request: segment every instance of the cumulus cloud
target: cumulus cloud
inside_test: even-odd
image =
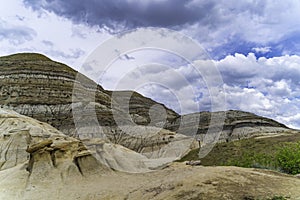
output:
[[[253,112],[268,117],[276,119],[292,127],[300,127],[300,124],[294,116],[300,113],[299,100],[298,98],[300,93],[300,56],[285,56],[270,58],[256,58],[254,54],[250,54],[246,56],[237,53],[235,56],[228,56],[222,60],[215,62],[222,74],[225,86],[226,96],[228,107],[232,109],[238,109]]]
[[[292,127],[300,127],[300,123],[295,116],[300,112],[300,102],[299,98],[300,94],[300,56],[283,56],[271,58],[258,58],[252,53],[247,55],[237,54],[232,56],[228,56],[221,60],[213,62],[219,70],[222,76],[224,82],[222,86],[216,85],[212,87],[208,87],[204,78],[199,75],[193,68],[192,64],[187,64],[177,67],[173,67],[171,62],[165,67],[158,65],[134,65],[139,61],[140,57],[134,54],[135,60],[130,61],[135,68],[123,74],[126,77],[122,83],[119,76],[113,76],[102,83],[104,87],[110,86],[109,90],[117,88],[111,83],[118,83],[125,89],[132,89],[165,104],[169,107],[180,113],[189,113],[199,111],[208,111],[212,110],[212,94],[218,100],[218,94],[224,93],[226,97],[225,107],[228,109],[234,109],[247,111],[275,119]],[[203,64],[202,70],[210,70],[210,65]],[[120,68],[121,63],[116,63],[115,67]],[[208,78],[214,79],[214,74],[211,74]],[[200,62],[206,63],[202,61],[193,61],[196,63]],[[142,80],[141,85],[138,80]]]

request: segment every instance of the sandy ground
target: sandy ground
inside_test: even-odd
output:
[[[160,199],[256,199],[265,199],[276,195],[281,196],[287,196],[291,199],[300,199],[300,179],[272,171],[256,169],[250,169],[234,167],[216,167],[188,166],[183,163],[174,163],[165,169],[153,172],[134,174],[116,172],[112,171],[104,171],[101,173],[93,174],[83,177],[67,177],[59,179],[52,179],[46,176],[37,181],[29,184],[28,173],[20,166],[0,172],[0,199],[19,199],[23,200],[48,199],[70,199],[87,200],[110,199],[131,199],[135,200]]]

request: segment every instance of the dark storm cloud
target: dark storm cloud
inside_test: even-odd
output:
[[[55,13],[57,15],[71,20],[75,23],[100,27],[100,29],[115,33],[135,28],[146,27],[164,27],[182,31],[197,40],[209,50],[215,60],[223,58],[230,54],[239,53],[246,55],[259,46],[270,46],[273,51],[262,53],[258,53],[255,55],[269,57],[293,53],[299,47],[298,43],[294,46],[294,41],[293,33],[299,33],[300,27],[298,22],[300,5],[298,0],[290,0],[274,3],[270,1],[262,1],[252,0],[248,1],[232,0],[212,0],[208,1],[202,0],[87,0],[83,1],[77,0],[23,0],[24,4],[28,7],[40,12],[46,11]],[[74,30],[75,35],[84,38],[87,36],[79,31],[81,30]],[[273,46],[283,40],[289,44],[286,44]],[[299,51],[295,52],[298,56]]]
[[[155,0],[151,1],[149,0],[142,1],[136,0],[104,0],[100,1],[96,0],[89,0],[85,1],[75,0],[49,0],[45,1],[35,0],[24,0],[24,4],[36,10],[43,9],[56,13],[57,15],[65,17],[79,23],[85,23],[91,25],[99,25],[100,27],[119,28],[132,28],[149,26],[160,27],[170,27],[179,26],[185,24],[192,24],[205,19],[208,15],[209,11],[213,10],[215,5],[213,1],[197,3],[197,5],[193,5],[191,0]]]

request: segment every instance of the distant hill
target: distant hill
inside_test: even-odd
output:
[[[286,126],[268,118],[261,117],[251,113],[240,111],[214,112],[216,113],[205,112],[195,113],[181,116],[172,110],[161,104],[136,92],[128,91],[107,91],[87,77],[81,74],[64,64],[53,61],[45,56],[40,54],[30,53],[21,53],[8,56],[0,57],[0,103],[1,107],[8,108],[25,115],[50,124],[64,133],[68,135],[91,135],[99,125],[105,127],[102,131],[110,138],[114,138],[113,134],[120,131],[116,123],[116,119],[119,125],[133,125],[132,121],[139,125],[148,125],[161,127],[163,122],[159,121],[160,119],[159,111],[152,105],[160,105],[167,111],[166,122],[163,127],[171,131],[194,137],[196,133],[203,136],[211,126],[215,126],[217,124],[210,124],[211,115],[217,117],[226,114],[224,126],[220,137],[220,141],[228,141],[246,138],[261,134],[270,134],[279,132],[287,128]],[[122,101],[129,101],[129,114],[126,110],[126,106],[122,105]],[[74,119],[78,126],[83,127],[78,134],[74,121]],[[150,119],[149,111],[150,109],[154,118]],[[135,138],[134,141],[139,144],[139,139]],[[112,100],[112,92],[114,95],[115,100]],[[182,121],[185,121],[184,125],[180,126]],[[159,143],[165,143],[162,139]],[[195,121],[199,117],[200,121]],[[111,106],[114,101],[114,107]]]
[[[53,61],[45,56],[39,54],[29,53],[23,53],[3,57],[0,57],[0,103],[1,107],[13,110],[19,113],[47,123],[53,126],[64,133],[64,134],[80,138],[107,138],[114,142],[125,146],[139,152],[149,153],[150,149],[156,150],[165,146],[174,141],[175,143],[182,140],[187,141],[183,137],[167,130],[162,130],[149,127],[148,129],[136,125],[147,125],[151,122],[148,112],[151,106],[158,103],[135,92],[132,97],[127,97],[124,92],[115,92],[116,99],[112,100],[111,96],[113,92],[104,90],[101,86],[96,84],[95,82],[64,64]],[[118,97],[121,99],[130,98],[130,115],[117,103]],[[165,107],[168,112],[168,120],[172,120],[180,115]],[[183,152],[189,149],[189,145],[186,141]]]
[[[204,137],[207,132],[209,128],[214,128],[214,126],[219,126],[221,123],[223,126],[222,131],[220,135],[219,141],[227,142],[229,141],[243,139],[255,136],[269,134],[276,134],[283,131],[290,129],[283,124],[282,124],[274,120],[264,117],[259,116],[252,113],[236,110],[228,110],[230,111],[210,112],[202,112],[189,114],[179,117],[171,123],[167,124],[165,128],[173,131],[180,128],[177,132],[187,135],[193,136],[197,133],[200,137]],[[182,120],[189,123],[179,126]],[[212,117],[214,117],[215,122],[211,122]]]

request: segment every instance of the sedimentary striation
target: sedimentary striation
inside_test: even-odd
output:
[[[226,142],[234,140],[238,140],[261,135],[269,135],[276,134],[287,131],[289,128],[282,124],[274,120],[256,115],[252,113],[248,112],[241,111],[235,110],[228,110],[230,111],[210,112],[202,112],[184,115],[178,118],[171,123],[166,124],[165,128],[173,131],[177,129],[177,132],[192,136],[197,134],[202,139],[209,130],[212,132],[216,127],[221,128],[219,133],[219,142]],[[182,120],[186,123],[181,124]]]
[[[163,124],[158,120],[153,120],[159,110],[156,106],[158,105],[167,110],[166,120],[172,120],[180,115],[156,102],[135,92],[132,96],[125,95],[129,92],[117,92],[113,95],[111,91],[107,91],[93,81],[64,64],[53,61],[43,55],[28,53],[23,53],[0,58],[0,104],[2,108],[10,109],[19,113],[49,124],[56,128],[65,134],[80,139],[108,139],[116,144],[120,144],[137,152],[144,152],[149,157],[154,156],[154,154],[149,153],[150,149],[154,151],[159,151],[161,155],[170,155],[169,151],[161,147],[172,146],[182,140],[185,149],[180,149],[171,155],[182,155],[178,151],[186,152],[190,147],[192,143],[188,137],[169,131],[162,129]],[[127,111],[123,105],[127,100],[131,102]],[[160,128],[155,128],[158,123]],[[186,141],[190,141],[189,145]]]
[[[219,141],[227,141],[245,138],[260,134],[279,132],[287,127],[270,119],[261,117],[247,112],[238,111],[216,112],[203,112],[185,115],[181,116],[172,110],[163,105],[132,91],[107,91],[93,81],[64,64],[53,61],[45,56],[31,53],[22,53],[0,58],[0,107],[11,109],[19,113],[50,124],[65,134],[80,138],[105,138],[139,152],[143,152],[147,149],[158,149],[178,139],[174,133],[178,133],[192,137],[197,134],[202,137],[212,128],[222,126]],[[211,121],[212,117],[217,120]],[[154,129],[155,126],[161,130]],[[140,128],[145,126],[150,128]]]

